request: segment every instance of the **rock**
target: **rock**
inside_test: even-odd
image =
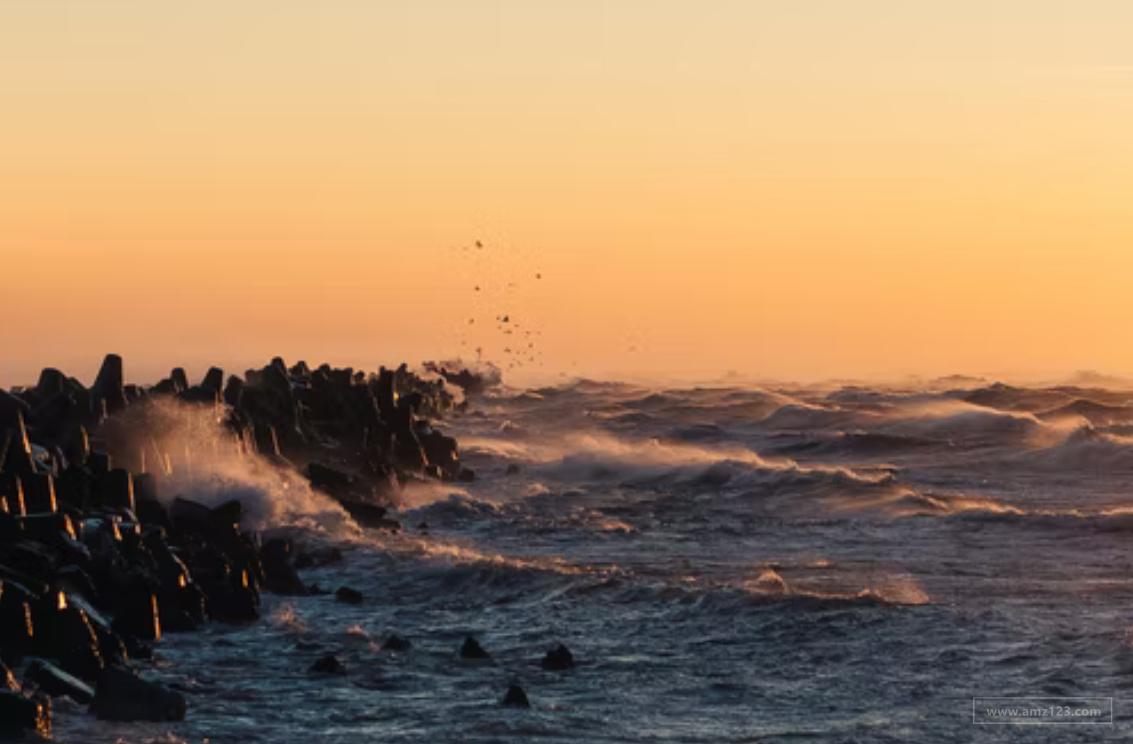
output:
[[[213,518],[216,524],[226,526],[230,525],[237,530],[244,517],[243,505],[241,501],[234,499],[226,502],[212,509]]]
[[[69,516],[63,513],[42,512],[14,518],[17,525],[22,539],[34,541],[53,548],[59,548],[67,538],[74,539],[75,533],[73,524]]]
[[[346,668],[338,658],[333,654],[328,653],[315,662],[310,671],[315,673],[332,674],[346,674]]]
[[[32,659],[27,663],[24,673],[24,678],[35,683],[37,687],[51,697],[67,696],[76,702],[82,704],[88,704],[93,700],[94,690],[91,686],[42,659]]]
[[[29,734],[42,739],[48,739],[51,735],[51,710],[50,699],[45,696],[26,696],[18,692],[5,690],[0,692],[0,739],[24,741]]]
[[[341,505],[360,526],[388,530],[394,532],[400,531],[400,522],[387,516],[388,510],[384,507],[377,505],[349,499],[338,499]]]
[[[505,471],[505,475],[512,476],[520,474],[521,470],[520,465],[513,463],[508,465]]]
[[[0,656],[6,664],[16,664],[33,651],[34,643],[34,628],[30,604],[37,598],[30,590],[12,580],[4,580],[0,595]]]
[[[411,642],[400,636],[393,634],[386,639],[381,646],[382,650],[397,652],[406,652],[410,650],[412,646]]]
[[[161,634],[160,612],[157,597],[150,591],[136,591],[125,598],[122,605],[122,609],[116,617],[112,625],[113,629],[120,634],[127,637],[149,642],[160,640]]]
[[[357,605],[363,603],[363,597],[362,593],[354,589],[347,587],[341,587],[336,592],[336,597],[337,601],[344,603]]]
[[[13,424],[0,434],[0,460],[0,468],[5,472],[23,478],[37,473],[33,451],[28,435],[24,416],[17,411]]]
[[[36,630],[35,647],[39,655],[54,659],[64,671],[81,679],[92,681],[98,679],[104,667],[98,636],[86,612],[67,603],[66,595],[60,592],[50,592],[33,605],[33,617]]]
[[[463,659],[471,659],[482,660],[490,658],[490,654],[472,637],[468,635],[465,639],[460,651],[460,657]]]
[[[265,577],[264,587],[269,591],[282,595],[301,596],[307,594],[306,588],[290,561],[291,547],[290,541],[282,538],[274,538],[265,543],[261,550],[261,556]]]
[[[12,474],[0,472],[0,497],[4,498],[5,512],[15,516],[23,516],[26,512],[22,482],[19,478]],[[3,436],[0,434],[0,460],[3,460]]]
[[[31,413],[31,408],[27,402],[18,397],[0,388],[0,432],[16,427],[18,419],[26,419]],[[0,466],[2,463],[4,450],[0,449]],[[3,444],[3,436],[0,434],[0,444]]]
[[[57,504],[54,479],[49,473],[34,473],[22,476],[25,510],[27,514],[50,514],[57,511]]]
[[[202,387],[213,391],[215,396],[219,397],[223,391],[225,379],[223,370],[216,367],[211,367],[206,374],[201,384]]]
[[[459,460],[456,440],[446,436],[434,430],[418,438],[425,453],[427,461],[430,465],[435,465],[446,478],[454,478],[459,471]]]
[[[190,388],[185,368],[177,367],[172,370],[169,378],[178,394]]]
[[[254,428],[254,439],[257,453],[274,460],[282,457],[277,434],[274,427],[265,423],[257,423]]]
[[[88,465],[91,473],[97,475],[103,474],[108,472],[112,469],[113,465],[111,456],[107,453],[99,450],[91,450],[88,461]]]
[[[358,489],[356,480],[353,476],[317,462],[308,463],[307,475],[312,487],[338,499],[356,497]]]
[[[569,649],[564,645],[560,644],[558,647],[548,652],[542,661],[542,669],[550,671],[562,671],[572,669],[575,667],[573,656]]]
[[[239,409],[241,405],[245,382],[241,378],[234,376],[230,376],[227,381],[224,389],[222,395],[224,403],[234,409]]]
[[[181,695],[159,684],[142,679],[129,670],[119,667],[108,667],[100,677],[90,709],[100,720],[128,722],[141,721],[156,722],[179,721],[185,719],[186,703]]]
[[[129,471],[123,468],[114,468],[100,478],[96,479],[94,488],[98,495],[98,499],[102,506],[114,509],[128,510],[132,512],[136,510],[135,497],[134,479]]]
[[[120,356],[113,354],[108,354],[105,358],[102,366],[94,384],[91,389],[92,400],[97,409],[104,406],[107,413],[113,414],[125,408],[127,403],[124,388],[123,362]]]
[[[502,705],[508,707],[530,708],[530,702],[525,692],[521,686],[517,684],[512,684],[507,691],[502,701]]]

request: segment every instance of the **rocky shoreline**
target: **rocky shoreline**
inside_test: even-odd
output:
[[[297,571],[340,557],[297,549],[286,537],[264,538],[248,525],[246,505],[238,496],[218,504],[197,503],[178,494],[178,476],[209,456],[255,457],[287,473],[302,472],[313,489],[335,500],[360,526],[397,531],[401,527],[388,510],[408,481],[469,481],[476,476],[460,462],[457,442],[434,427],[437,418],[464,405],[445,383],[472,390],[482,382],[468,371],[425,378],[402,367],[373,374],[302,363],[289,367],[279,357],[263,368],[228,378],[215,366],[194,386],[180,367],[151,388],[125,384],[122,358],[109,354],[90,388],[55,369],[44,369],[36,386],[0,394],[0,740],[51,735],[51,698],[67,696],[99,718],[114,721],[177,721],[188,715],[182,694],[145,678],[143,667],[163,633],[192,632],[209,622],[246,623],[259,619],[260,592],[297,596],[321,590],[305,585]],[[188,410],[212,420],[225,435],[202,444],[168,436],[168,411]],[[341,589],[337,601],[352,602],[351,590]],[[333,657],[322,661],[325,671],[335,671]]]

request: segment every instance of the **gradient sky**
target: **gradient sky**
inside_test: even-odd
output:
[[[1129,374],[1133,362],[1133,2],[1081,0],[429,0],[39,1],[0,4],[0,266],[4,299],[0,386],[24,382],[49,363],[90,378],[103,352],[122,352],[134,379],[151,380],[174,364],[261,365],[272,355],[366,365],[484,352],[499,360],[510,343],[490,320],[501,313],[535,331],[543,366],[527,365],[522,375],[601,374],[709,377],[727,372],[798,378],[950,373],[1055,374],[1088,368]]]

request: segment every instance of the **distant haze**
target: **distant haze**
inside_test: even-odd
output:
[[[91,379],[104,352],[122,353],[132,380],[155,380],[172,365],[262,366],[271,356],[362,365],[484,354],[521,381],[582,374],[707,379],[732,371],[751,378],[888,377],[961,373],[1056,377],[1084,369],[1127,375],[1133,368],[1133,4],[1122,0],[798,0],[416,1],[200,0],[192,2],[7,2],[0,10],[0,166],[1,386],[29,382],[48,363]]]

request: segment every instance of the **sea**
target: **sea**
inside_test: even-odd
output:
[[[400,534],[363,529],[298,476],[263,463],[200,456],[178,481],[177,494],[214,504],[237,494],[264,535],[287,534],[302,546],[340,549],[345,560],[302,571],[303,579],[333,593],[298,597],[264,596],[261,622],[164,636],[142,672],[181,691],[189,701],[186,721],[172,724],[99,723],[67,699],[56,701],[55,739],[86,742],[657,742],[1093,742],[1133,738],[1133,392],[1115,384],[1016,386],[958,378],[884,386],[852,383],[668,386],[582,380],[531,389],[501,387],[474,398],[439,426],[459,439],[462,460],[478,475],[471,484],[410,483],[400,498]],[[1096,701],[1090,720],[993,720],[987,698],[1020,698],[1033,708]],[[574,670],[544,671],[543,656],[562,643],[574,654]],[[343,662],[346,675],[313,674],[311,664],[331,652]],[[470,635],[490,653],[488,660],[461,660],[458,649]],[[531,708],[504,707],[500,701],[513,683],[525,689]],[[361,605],[335,601],[339,586],[362,592]],[[412,642],[409,652],[382,648],[392,633]]]

